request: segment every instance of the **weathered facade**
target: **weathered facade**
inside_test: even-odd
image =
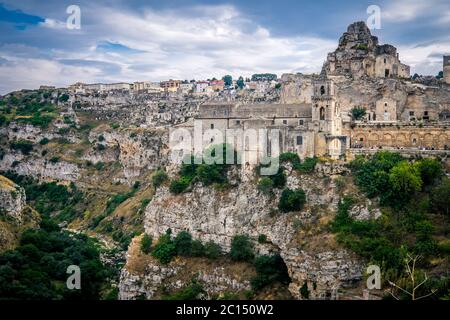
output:
[[[280,101],[275,103],[244,104],[246,102],[226,103],[205,103],[200,105],[198,113],[191,121],[180,125],[194,132],[196,127],[202,133],[201,144],[204,148],[212,144],[227,142],[230,135],[242,138],[235,146],[245,153],[251,153],[250,158],[259,159],[265,156],[275,156],[277,152],[295,152],[302,158],[316,156],[328,156],[336,159],[346,156],[348,149],[403,148],[422,150],[448,150],[450,145],[450,134],[448,129],[450,117],[450,87],[444,81],[437,87],[414,83],[410,78],[410,70],[408,66],[401,63],[396,48],[390,44],[379,45],[376,37],[372,36],[364,22],[358,22],[349,26],[339,41],[339,45],[335,52],[329,54],[324,64],[321,75],[283,75]],[[367,113],[360,119],[354,120],[350,111],[356,107],[364,108]],[[252,131],[267,130],[265,134],[254,141],[249,139],[247,134]],[[444,59],[444,76],[449,76],[450,61]],[[275,130],[279,133],[277,147],[273,147],[274,138],[270,132]],[[188,141],[194,149],[194,143]]]

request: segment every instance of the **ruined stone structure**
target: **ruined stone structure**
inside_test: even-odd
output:
[[[379,45],[377,37],[372,36],[364,22],[357,22],[350,25],[339,41],[338,49],[328,55],[320,75],[283,75],[281,80],[283,84],[279,103],[247,104],[242,102],[218,103],[205,103],[200,105],[198,113],[194,118],[180,126],[193,132],[196,127],[203,134],[202,146],[218,143],[226,142],[230,135],[239,136],[236,130],[242,131],[267,129],[265,136],[257,141],[249,141],[245,135],[235,145],[238,149],[251,154],[247,159],[275,156],[277,152],[295,152],[302,158],[316,156],[327,156],[337,159],[343,157],[352,149],[390,148],[394,149],[407,148],[421,150],[447,150],[450,145],[450,134],[448,130],[450,115],[450,88],[444,82],[437,87],[413,83],[410,79],[410,70],[408,66],[401,63],[396,48],[390,44]],[[364,108],[367,114],[357,121],[352,118],[351,110],[356,107]],[[270,133],[274,128],[279,131],[279,149],[270,145],[274,140]],[[450,78],[450,58],[444,61],[444,75]],[[191,148],[195,145],[189,141]]]

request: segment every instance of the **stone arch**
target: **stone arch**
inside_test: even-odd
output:
[[[355,137],[353,144],[358,145],[367,146],[367,137],[362,133],[358,133]]]
[[[396,140],[395,142],[397,147],[404,147],[408,145],[408,140],[405,134],[401,133],[399,133],[396,138]]]
[[[419,147],[420,145],[420,138],[418,134],[414,133],[413,132],[410,136],[410,140],[409,145],[413,147]]]
[[[324,107],[320,107],[319,112],[319,119],[321,120],[325,120],[325,109]]]
[[[437,140],[438,144],[438,148],[440,149],[444,149],[446,147],[444,146],[450,147],[450,141],[446,134],[444,133],[439,135],[438,134]]]
[[[383,136],[383,144],[386,146],[392,146],[393,142],[393,138],[391,134],[387,133],[386,132]]]
[[[368,141],[369,139],[368,143],[369,141],[369,146],[376,146],[379,142],[379,138],[378,134],[374,133],[371,133],[369,136]]]
[[[425,133],[423,137],[423,145],[426,147],[433,147],[434,145],[434,136],[432,134],[428,133]]]

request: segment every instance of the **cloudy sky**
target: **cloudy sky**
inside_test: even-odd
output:
[[[146,80],[159,81],[165,79],[203,79],[222,76],[226,74],[249,76],[254,73],[271,72],[280,74],[287,72],[318,73],[327,54],[336,48],[338,39],[351,22],[368,19],[367,6],[374,4],[381,8],[381,29],[371,31],[380,38],[380,43],[390,43],[398,47],[401,60],[412,66],[412,72],[436,75],[442,68],[442,54],[450,54],[450,0],[357,0],[353,1],[249,0],[211,1],[197,0],[124,0],[76,1],[54,0],[39,1],[23,0],[0,0],[0,94],[23,88],[35,88],[42,84],[64,86],[76,82],[108,82]],[[81,12],[81,29],[67,29],[67,7],[71,5],[79,5]]]

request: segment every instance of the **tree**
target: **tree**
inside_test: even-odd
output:
[[[422,182],[419,171],[416,166],[412,165],[407,161],[402,161],[390,170],[389,179],[395,199],[405,202],[412,198],[414,194],[421,190]]]
[[[151,250],[152,240],[152,239],[149,235],[145,233],[141,240],[141,251],[146,254],[149,254]]]
[[[163,264],[167,264],[172,260],[176,253],[176,248],[170,235],[170,232],[166,232],[166,234],[162,235],[159,239],[152,252],[152,256],[156,258],[159,262]]]
[[[441,183],[441,184],[434,188],[432,192],[431,202],[431,206],[434,211],[449,216],[450,212],[450,178],[444,178]]]
[[[181,256],[190,256],[192,251],[192,238],[191,234],[186,231],[182,231],[177,234],[177,235],[174,240],[174,244],[176,249],[176,253]]]
[[[305,192],[301,189],[292,190],[287,188],[283,190],[279,203],[278,208],[283,212],[298,211],[302,209],[306,201],[306,197]]]
[[[351,109],[351,113],[353,120],[359,120],[363,118],[366,114],[366,109],[362,107],[356,106]]]
[[[397,284],[393,282],[389,281],[389,284],[393,287],[390,293],[396,300],[401,300],[401,296],[396,292],[398,289],[400,294],[412,300],[418,300],[423,299],[432,295],[436,292],[436,289],[432,289],[429,293],[419,296],[420,293],[418,291],[428,280],[427,274],[416,269],[416,264],[422,257],[418,255],[416,256],[412,256],[408,253],[405,262],[405,276],[402,283]]]
[[[245,86],[244,78],[241,76],[240,76],[236,83],[239,88],[239,89],[243,89]]]
[[[231,86],[233,82],[232,77],[231,75],[225,75],[222,79],[224,82],[225,86]]]
[[[420,173],[421,177],[422,180],[425,185],[429,185],[433,183],[434,181],[442,176],[443,172],[441,163],[438,160],[430,158],[425,158],[418,161],[416,161],[414,165],[417,167]]]
[[[212,259],[217,259],[221,254],[221,247],[217,244],[212,241],[210,241],[206,243],[204,247],[204,254],[207,258]]]
[[[244,235],[236,235],[233,239],[231,245],[230,256],[232,260],[239,261],[250,261],[254,258],[253,247],[248,236]]]
[[[442,79],[443,77],[443,71],[439,71],[438,75],[435,77],[438,79]]]

